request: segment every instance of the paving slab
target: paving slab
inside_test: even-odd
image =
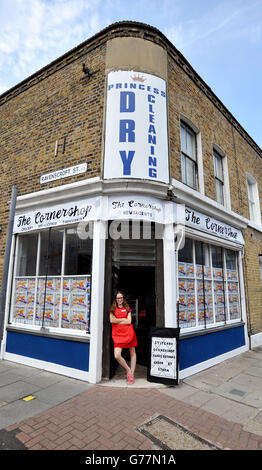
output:
[[[224,417],[227,413],[228,411],[232,409],[232,405],[231,401],[226,398],[214,395],[213,394],[213,398],[212,398],[205,403],[202,404],[201,408],[212,413],[214,413],[219,416]]]
[[[195,393],[189,396],[184,397],[183,401],[187,403],[197,407],[201,407],[206,403],[213,399],[214,395],[212,393],[199,390],[201,391],[195,391]]]
[[[234,383],[241,385],[251,391],[262,391],[262,377],[258,377],[250,375],[246,373],[242,373],[234,377]]]
[[[222,396],[232,400],[241,402],[246,394],[250,392],[250,388],[249,387],[242,384],[241,385],[236,382],[230,380],[230,381],[226,382],[218,387],[217,388],[213,388],[212,392],[216,395]]]
[[[256,391],[249,393],[248,393],[243,397],[242,402],[243,403],[247,404],[256,408],[262,409],[262,390],[260,391]]]
[[[243,430],[254,434],[262,436],[262,424],[256,423],[255,418],[251,420],[250,420],[243,426]]]
[[[19,422],[35,415],[50,408],[50,405],[44,403],[39,400],[33,400],[29,402],[25,402],[21,400],[16,401],[8,404],[0,408],[0,429],[6,428],[6,427]]]
[[[262,351],[261,347],[251,350],[249,350],[243,353],[241,357],[248,358],[255,361],[256,360],[261,360],[262,356]]]
[[[191,376],[184,379],[183,379],[182,383],[185,384],[189,385],[195,388],[195,389],[202,390],[207,392],[212,391],[214,387],[210,384],[205,383],[202,379],[201,381],[197,376]]]
[[[46,388],[51,385],[65,381],[67,378],[64,376],[47,372],[45,371],[40,371],[39,373],[29,377],[25,377],[24,376],[23,381],[33,385],[37,385],[41,388]]]
[[[216,414],[230,421],[237,423],[242,423],[244,424],[257,415],[258,411],[254,408],[250,406],[222,397],[214,398],[204,404],[200,407],[208,411]]]
[[[224,382],[224,379],[219,372],[216,371],[216,369],[212,369],[210,368],[197,374],[196,373],[197,377],[192,376],[184,380],[187,384],[188,383],[194,384],[195,380],[194,379],[196,378],[198,382],[203,384],[205,385],[218,386]]]
[[[0,387],[0,400],[5,401],[3,402],[9,403],[31,394],[39,390],[39,387],[22,381],[18,381],[16,382],[3,387]]]
[[[259,423],[262,424],[262,411],[261,411],[255,416],[254,420]]]
[[[11,373],[13,372],[6,371],[0,374],[0,387],[2,387],[10,384],[15,383],[23,377],[16,374]]]
[[[234,358],[216,366],[214,366],[216,371],[220,376],[222,380],[229,380],[233,378],[240,373],[249,369],[253,363],[251,365],[249,359],[242,358],[238,359],[239,358]]]
[[[196,388],[184,383],[180,383],[178,386],[174,387],[166,387],[162,389],[161,388],[161,392],[168,396],[175,398],[178,400],[185,400],[187,396],[188,397],[189,397],[193,396],[196,392]]]
[[[34,375],[38,375],[40,371],[39,369],[28,366],[21,364],[15,364],[13,362],[9,369],[10,373],[19,377],[24,377],[22,378],[29,377],[30,377]]]
[[[75,380],[67,379],[63,381],[52,385],[43,389],[36,393],[37,398],[41,401],[50,405],[55,405],[71,398],[85,391],[92,386],[86,382]]]
[[[261,367],[257,366],[253,366],[255,367],[250,367],[245,370],[245,373],[253,376],[262,378],[262,367],[260,366]],[[262,359],[261,360],[262,362]]]

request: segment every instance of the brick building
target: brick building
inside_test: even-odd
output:
[[[1,357],[77,377],[95,383],[112,375],[113,367],[111,335],[108,314],[111,302],[118,289],[124,290],[131,306],[139,343],[138,362],[147,366],[147,336],[150,327],[180,327],[179,358],[180,377],[184,377],[262,343],[262,227],[259,201],[262,189],[261,150],[181,54],[162,33],[150,26],[128,21],[113,24],[26,79],[0,96],[1,211],[0,268],[2,272],[5,251],[11,189],[15,184],[18,188],[5,305]]]

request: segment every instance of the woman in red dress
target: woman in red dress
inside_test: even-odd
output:
[[[112,336],[114,343],[114,357],[126,371],[128,384],[134,384],[134,374],[136,366],[136,353],[135,348],[137,345],[137,339],[131,320],[131,311],[126,301],[122,292],[117,292],[116,298],[111,307],[110,312],[110,321],[112,325]],[[122,355],[122,348],[129,348],[130,354],[130,368]]]

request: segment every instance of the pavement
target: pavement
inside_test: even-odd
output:
[[[154,451],[163,449],[180,450],[186,449],[255,450],[262,450],[262,347],[241,354],[182,380],[178,385],[173,387],[147,382],[145,369],[138,365],[135,385],[127,385],[123,373],[119,368],[113,380],[94,385],[75,379],[4,360],[0,361],[0,450],[125,450]]]

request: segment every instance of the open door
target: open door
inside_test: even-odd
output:
[[[117,364],[114,358],[113,343],[111,336],[111,326],[109,320],[109,312],[111,304],[118,290],[123,291],[132,311],[133,322],[136,332],[138,341],[137,354],[137,362],[142,365],[147,366],[148,362],[148,334],[151,327],[158,326],[164,326],[164,308],[163,243],[161,239],[155,239],[153,234],[150,240],[139,239],[119,240],[106,239],[106,248],[105,278],[104,301],[103,355],[103,378],[109,379],[114,375]]]
[[[147,366],[148,354],[148,333],[150,328],[156,325],[156,302],[155,279],[155,267],[147,266],[121,266],[118,273],[118,285],[117,290],[123,291],[126,297],[126,299],[132,311],[132,318],[138,341],[138,345],[136,349],[137,355],[137,363],[142,365]]]

